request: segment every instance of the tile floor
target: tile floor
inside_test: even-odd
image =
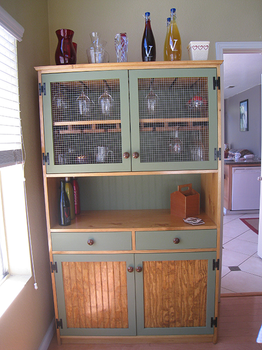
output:
[[[248,228],[239,218],[243,218],[258,217],[258,214],[236,214],[232,215],[230,214],[224,216],[223,229],[223,240],[221,282],[221,293],[243,293],[258,292],[262,293],[262,259],[257,254],[257,247],[258,235]],[[229,267],[235,266],[240,269],[236,271],[231,271]]]

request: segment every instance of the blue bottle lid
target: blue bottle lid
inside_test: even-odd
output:
[[[175,14],[176,10],[176,8],[171,8],[170,12],[171,14]]]
[[[145,12],[145,17],[150,17],[150,12]]]

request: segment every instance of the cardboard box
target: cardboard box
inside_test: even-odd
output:
[[[208,58],[209,46],[210,42],[208,41],[191,41],[187,46],[189,58],[191,60],[207,60]]]
[[[198,192],[193,189],[192,188],[192,184],[184,184],[186,185],[182,185],[178,186],[178,191],[171,193],[171,215],[178,216],[184,218],[190,217],[193,216],[193,217],[200,214],[200,196]]]

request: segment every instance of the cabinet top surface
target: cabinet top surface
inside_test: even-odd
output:
[[[205,225],[193,226],[185,223],[181,217],[174,216],[170,214],[170,210],[165,209],[159,210],[140,210],[92,211],[83,212],[73,220],[69,226],[59,226],[58,224],[54,225],[51,229],[52,232],[71,232],[106,231],[129,231],[133,230],[142,231],[146,230],[147,231],[157,230],[161,231],[170,230],[211,229],[216,229],[216,224],[205,214],[203,213],[197,216],[205,221]]]
[[[144,62],[130,62],[112,63],[90,64],[59,65],[41,66],[35,67],[35,70],[44,73],[65,72],[88,71],[111,70],[118,70],[147,69],[172,68],[215,68],[220,66],[224,62],[221,60],[206,60],[204,61],[178,61],[172,62],[166,61]]]

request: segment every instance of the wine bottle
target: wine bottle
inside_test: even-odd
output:
[[[173,8],[170,10],[171,16],[171,20],[169,28],[166,42],[166,46],[164,50],[164,60],[167,61],[176,61],[181,60],[182,51],[181,48],[181,39],[179,31],[177,26],[176,19],[176,10],[177,9]]]
[[[79,187],[78,182],[76,178],[73,178],[72,184],[74,196],[74,205],[75,215],[79,215],[81,211],[80,206],[80,198]]]
[[[69,177],[66,177],[65,180],[65,190],[69,200],[70,206],[70,215],[72,221],[75,217],[75,213],[74,198],[74,194],[72,185]]]
[[[169,17],[167,18],[166,27],[166,33],[164,45],[164,59],[165,61],[165,57],[167,56],[166,49],[167,51],[167,43],[169,31],[170,21],[171,23],[171,17]]]
[[[145,61],[155,61],[156,59],[156,48],[155,41],[151,26],[150,13],[151,12],[146,12],[145,15],[145,27],[143,36],[142,41],[142,60]]]
[[[70,209],[70,205],[68,197],[65,190],[65,184],[64,180],[61,180],[60,185],[60,213],[59,224],[62,226],[66,226],[71,224]]]

